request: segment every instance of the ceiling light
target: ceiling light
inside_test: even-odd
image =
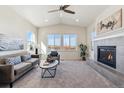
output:
[[[48,22],[48,19],[43,20],[46,22]]]
[[[77,22],[79,22],[79,19],[74,20]]]

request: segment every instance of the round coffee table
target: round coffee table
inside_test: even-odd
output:
[[[49,63],[45,61],[40,63],[40,67],[42,70],[41,74],[42,78],[54,78],[56,74],[56,70],[58,65],[58,61],[56,60],[51,63]],[[47,72],[49,73],[49,76],[45,76],[46,71]],[[53,72],[53,73],[52,74],[52,72]]]

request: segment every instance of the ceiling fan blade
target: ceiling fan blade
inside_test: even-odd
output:
[[[56,10],[53,10],[47,12],[50,13],[60,11],[60,9]]]
[[[65,9],[71,5],[65,5],[64,4],[63,9]]]
[[[68,13],[75,14],[75,12],[70,10],[64,10],[64,12]]]

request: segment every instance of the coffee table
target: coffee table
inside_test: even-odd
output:
[[[42,71],[41,73],[41,77],[44,78],[54,78],[56,74],[56,70],[58,65],[58,61],[56,60],[51,63],[47,64],[45,63],[49,63],[45,61],[40,63],[40,67]],[[50,74],[47,76],[45,76],[46,71],[47,72]],[[52,74],[52,72],[53,72],[53,73]]]

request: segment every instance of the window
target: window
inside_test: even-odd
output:
[[[54,45],[54,35],[48,35],[48,45],[49,47],[53,47]]]
[[[52,34],[48,35],[48,48],[51,49],[60,49],[61,45],[61,35],[57,34]]]
[[[61,35],[56,34],[55,36],[54,34],[54,40],[55,38],[54,44],[55,42],[55,47],[56,49],[60,49],[61,45]]]
[[[63,37],[63,48],[66,49],[75,49],[77,45],[77,35],[75,34],[64,34]]]
[[[34,36],[33,32],[27,32],[27,49],[29,50],[33,50],[34,48]]]
[[[91,35],[91,36],[92,42],[93,40],[96,36],[96,32],[92,32]]]
[[[93,52],[94,45],[94,41],[93,41],[96,36],[96,32],[92,32],[91,35],[91,49]]]
[[[63,35],[63,48],[68,49],[69,47],[69,35]]]
[[[27,41],[29,42],[33,42],[33,33],[32,32],[28,32],[27,35]]]
[[[77,35],[75,34],[62,34],[64,35],[56,34],[49,34],[48,37],[48,48],[51,49],[62,49],[60,50],[64,49],[62,50],[69,49],[76,49],[77,43]]]
[[[77,35],[73,34],[71,35],[70,36],[70,47],[73,48],[71,49],[76,48],[77,44]]]

